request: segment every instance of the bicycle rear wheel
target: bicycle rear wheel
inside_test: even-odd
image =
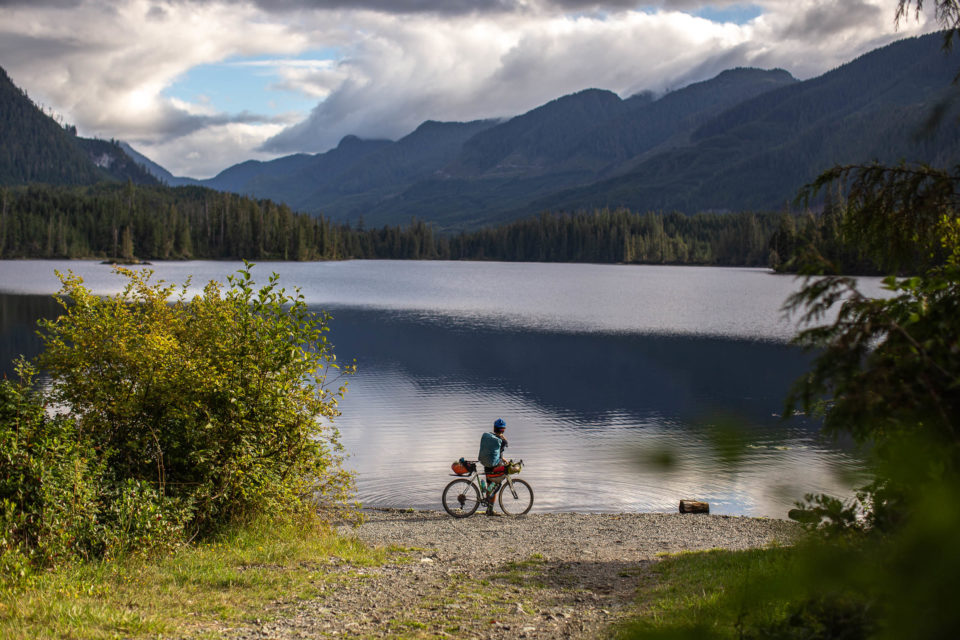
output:
[[[526,481],[519,479],[514,479],[512,482],[512,492],[510,485],[505,482],[499,493],[499,504],[504,513],[512,516],[525,514],[530,511],[534,500],[534,494],[532,489]]]
[[[480,493],[476,485],[467,479],[462,478],[451,481],[445,488],[442,495],[443,507],[447,513],[456,518],[468,517],[476,511],[480,503]]]

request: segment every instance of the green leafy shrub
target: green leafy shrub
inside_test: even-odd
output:
[[[99,507],[98,497],[102,479],[102,468],[89,444],[80,434],[74,421],[63,415],[47,415],[43,397],[33,386],[33,370],[21,362],[19,381],[0,380],[0,528],[0,552],[4,575],[22,575],[27,563],[50,565],[76,555],[87,556],[97,548],[98,529],[97,514]]]
[[[101,536],[102,556],[106,559],[121,557],[143,550],[156,551],[173,549],[184,540],[184,528],[190,517],[190,511],[181,502],[159,494],[153,485],[138,480],[128,479],[107,489],[104,496],[104,505],[101,514],[103,525]]]
[[[310,312],[298,290],[289,296],[273,274],[266,285],[255,290],[249,265],[228,279],[229,289],[214,281],[207,284],[200,295],[188,299],[187,288],[151,281],[152,271],[116,270],[129,281],[121,294],[105,298],[92,294],[75,274],[60,275],[63,284],[59,297],[66,311],[59,319],[41,322],[45,348],[37,363],[51,375],[50,399],[68,408],[78,430],[98,452],[107,474],[120,487],[109,510],[111,520],[120,525],[109,540],[118,550],[162,534],[144,519],[159,518],[175,529],[180,526],[176,514],[189,519],[190,534],[206,534],[229,522],[264,516],[282,518],[322,506],[339,510],[348,506],[352,478],[341,468],[342,450],[332,419],[339,415],[338,402],[347,388],[344,383],[331,389],[352,367],[340,368],[327,338],[329,316]]]

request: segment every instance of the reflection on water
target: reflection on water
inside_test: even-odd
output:
[[[54,318],[58,316],[62,308],[50,295],[20,295],[0,294],[0,375],[10,377],[14,375],[13,361],[21,355],[31,358],[37,354],[42,346],[37,331],[37,321],[42,318]]]
[[[340,309],[335,314],[332,333],[339,358],[357,358],[360,373],[353,379],[338,422],[363,501],[369,505],[435,508],[451,462],[460,457],[476,458],[480,435],[500,416],[508,422],[509,456],[525,460],[524,477],[534,485],[537,509],[591,511],[673,511],[683,497],[709,500],[713,512],[781,517],[805,492],[849,492],[850,474],[860,467],[847,453],[819,441],[816,425],[800,421],[783,424],[779,419],[786,390],[807,365],[807,356],[786,345],[719,339],[605,334],[560,334],[518,330],[466,329],[398,312]],[[743,429],[746,447],[736,464],[717,460],[706,434],[710,427],[732,423]],[[669,450],[675,461],[668,469],[653,463],[654,454]]]
[[[440,508],[439,497],[453,459],[476,456],[481,433],[499,416],[508,421],[509,456],[525,459],[524,477],[533,484],[537,510],[673,511],[684,497],[709,501],[713,512],[781,517],[806,492],[847,493],[860,464],[840,447],[819,440],[816,423],[779,420],[787,388],[809,365],[808,357],[784,343],[793,330],[778,311],[794,281],[753,270],[557,265],[368,262],[316,264],[270,264],[263,271],[279,270],[284,286],[301,285],[310,304],[333,310],[332,338],[339,358],[359,362],[338,421],[362,502],[374,506]],[[14,355],[37,353],[36,318],[55,316],[60,309],[48,295],[18,295],[0,294],[0,366],[9,374]],[[48,294],[58,289],[52,269],[78,268],[96,292],[116,291],[122,282],[95,263],[0,262],[0,292]],[[238,264],[189,262],[156,265],[159,276],[179,283],[192,273],[196,284],[231,273]],[[710,445],[711,426],[720,424],[741,428],[747,445],[740,460],[718,460]],[[668,467],[653,463],[666,451],[674,463]]]

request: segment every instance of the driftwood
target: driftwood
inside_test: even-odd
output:
[[[679,506],[679,513],[709,513],[709,504],[705,502],[690,500],[681,500]]]

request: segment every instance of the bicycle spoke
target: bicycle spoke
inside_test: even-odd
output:
[[[467,479],[461,478],[449,483],[444,490],[442,496],[443,508],[452,516],[458,518],[468,517],[476,511],[480,504],[480,495],[478,487]]]
[[[531,509],[534,498],[533,490],[526,481],[519,479],[511,480],[507,487],[503,488],[500,493],[499,502],[501,509],[508,515],[522,515],[526,513]]]

